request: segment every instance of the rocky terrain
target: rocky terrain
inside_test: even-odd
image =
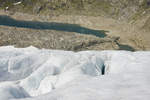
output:
[[[1,27],[0,38],[0,44],[1,46],[8,45],[14,45],[17,47],[26,47],[31,46],[29,45],[35,46],[39,48],[61,49],[66,50],[72,50],[76,51],[83,50],[94,50],[115,49],[119,49],[115,42],[116,39],[114,38],[108,38],[110,37],[103,38],[99,38],[95,36],[88,36],[80,34],[73,32],[61,32],[53,30],[52,31],[46,30],[41,30],[25,29],[21,28],[21,29],[6,27]]]
[[[136,50],[150,50],[150,42],[149,38],[150,36],[149,32],[150,26],[150,1],[148,0],[88,0],[0,0],[0,44],[1,46],[8,45],[14,45],[17,47],[26,47],[30,45],[37,46],[35,47],[41,48],[58,49],[79,51],[80,50],[108,50],[113,49],[117,50],[120,49],[133,51]]]

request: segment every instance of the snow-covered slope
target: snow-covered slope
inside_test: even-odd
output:
[[[150,96],[150,52],[141,52],[143,51],[138,52],[118,51],[84,51],[75,53],[70,51],[48,50],[43,49],[41,50],[33,47],[23,48],[15,48],[11,46],[5,47],[0,47],[0,100],[149,100]]]

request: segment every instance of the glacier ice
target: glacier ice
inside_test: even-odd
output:
[[[38,49],[34,47],[20,48],[15,48],[12,46],[6,46],[4,47],[0,47],[0,100],[142,100],[149,100],[150,96],[150,52],[146,51],[131,52],[127,51],[88,51],[74,52],[70,51],[56,50]]]

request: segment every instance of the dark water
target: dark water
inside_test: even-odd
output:
[[[15,27],[26,28],[36,29],[47,30],[45,29],[50,30],[54,30],[63,31],[70,32],[74,32],[82,34],[89,34],[94,35],[98,37],[101,37],[102,38],[106,36],[106,34],[105,33],[109,31],[101,30],[95,30],[83,27],[79,25],[73,24],[60,23],[52,22],[46,22],[30,21],[24,21],[16,20],[8,16],[0,15],[0,25]]]
[[[128,45],[120,45],[119,48],[120,46],[120,50],[125,50],[130,51],[134,51],[136,50],[132,47]]]
[[[0,15],[0,25],[15,27],[26,28],[34,29],[47,30],[55,30],[59,31],[74,32],[82,34],[96,35],[95,36],[103,38],[107,36],[106,33],[107,32],[109,31],[101,30],[95,30],[83,27],[79,25],[73,24],[62,23],[50,22],[46,22],[30,21],[24,21],[16,20],[8,16]],[[122,50],[135,51],[135,49],[128,45],[123,45],[118,43],[118,46],[121,48],[118,50]]]
[[[132,47],[128,45],[125,45],[117,43],[118,47],[119,45],[119,50],[125,50],[130,51],[134,51],[136,50]]]

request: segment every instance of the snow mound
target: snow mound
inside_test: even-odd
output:
[[[34,47],[22,48],[15,48],[12,46],[7,46],[5,47],[0,47],[0,100],[46,100],[107,100],[121,100],[119,99],[128,100],[142,100],[140,99],[149,100],[146,98],[150,98],[150,92],[149,88],[150,80],[150,52],[143,52],[115,51],[84,51],[75,53],[70,51],[51,50],[41,49],[41,50]]]
[[[0,84],[0,100],[9,100],[13,98],[19,99],[20,98],[24,98],[31,97],[27,94],[29,93],[26,93],[24,89],[21,87],[16,85],[16,84],[5,82],[1,83]]]

